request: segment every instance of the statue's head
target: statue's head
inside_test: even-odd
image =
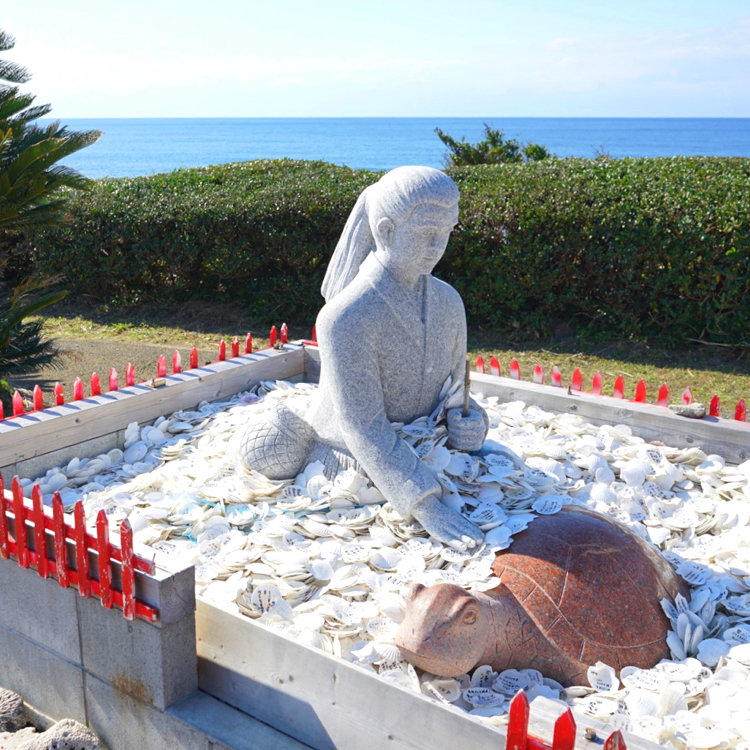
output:
[[[390,171],[361,194],[348,220],[330,263],[322,289],[324,296],[328,302],[355,277],[363,260],[374,250],[393,274],[405,278],[431,272],[444,253],[450,233],[457,221],[459,192],[452,179],[438,169],[420,166],[403,166]]]
[[[376,251],[384,263],[397,277],[412,281],[420,274],[430,273],[444,253],[450,234],[458,220],[458,190],[453,180],[439,170],[427,167],[401,167],[388,172],[373,188],[368,198],[368,214],[370,229],[375,240]]]

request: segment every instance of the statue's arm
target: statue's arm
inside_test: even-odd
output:
[[[321,357],[331,369],[333,387],[330,394],[334,407],[334,414],[347,447],[379,490],[400,514],[408,518],[415,504],[429,496],[439,497],[443,492],[433,473],[425,467],[404,440],[397,435],[386,415],[377,350],[377,338],[385,333],[374,325],[357,326],[356,322],[344,318],[324,326],[318,333]]]

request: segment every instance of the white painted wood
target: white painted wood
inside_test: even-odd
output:
[[[199,664],[199,686],[202,690],[316,748],[344,748],[352,750],[392,747],[426,750],[448,747],[475,750],[505,747],[505,728],[492,726],[451,706],[442,705],[424,696],[386,682],[364,669],[286,638],[242,615],[221,610],[198,597],[196,617],[197,644]],[[554,720],[566,709],[552,701],[534,701],[530,723],[531,734],[551,742]],[[656,745],[631,735],[626,735],[627,746],[633,750],[656,750]],[[580,730],[576,750],[591,750]],[[578,727],[590,726],[592,722],[583,717],[577,717]]]
[[[518,400],[557,412],[575,414],[594,424],[625,424],[632,428],[633,433],[649,441],[658,440],[670,446],[681,447],[699,446],[708,453],[718,453],[731,463],[739,463],[750,459],[750,423],[708,417],[701,419],[694,419],[678,416],[665,407],[639,403],[581,392],[568,393],[566,389],[520,381],[508,378],[477,373],[471,373],[472,393],[498,397],[503,402]]]
[[[291,344],[280,350],[270,349],[168,376],[164,386],[156,388],[141,384],[0,422],[0,467],[16,466],[24,461],[123,430],[131,421],[147,422],[161,415],[192,407],[203,401],[215,401],[235,394],[262,380],[296,378],[304,372],[304,353],[301,346]]]

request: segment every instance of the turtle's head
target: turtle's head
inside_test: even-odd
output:
[[[440,584],[428,587],[416,583],[408,594],[405,616],[397,632],[395,641],[405,659],[414,666],[436,675],[447,677],[453,677],[466,673],[478,664],[486,648],[491,619],[487,606],[471,593],[454,584]]]

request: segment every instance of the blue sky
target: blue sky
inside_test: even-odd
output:
[[[25,88],[37,95],[37,103],[52,103],[55,117],[471,116],[750,116],[750,0],[664,0],[597,0],[382,0],[367,3],[354,0],[161,0],[110,2],[32,0],[0,9],[0,27],[16,36],[16,48],[4,55],[28,67],[34,78]]]

